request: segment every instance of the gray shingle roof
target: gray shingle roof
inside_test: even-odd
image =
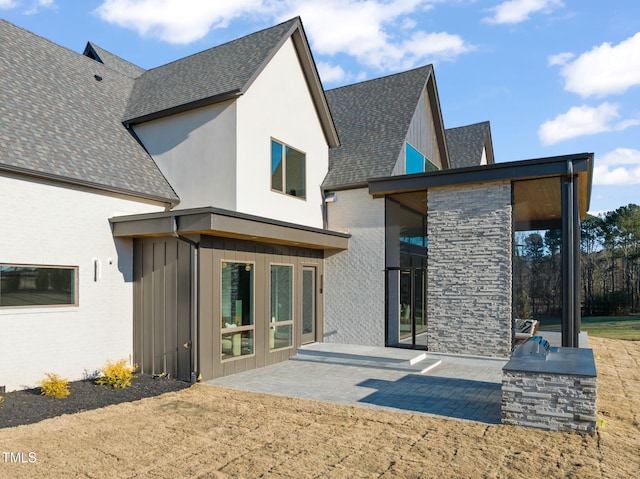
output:
[[[342,146],[330,149],[329,158],[329,170],[322,187],[327,189],[363,183],[369,178],[382,177],[391,175],[405,140],[414,113],[422,93],[432,72],[432,66],[428,65],[409,71],[327,91],[326,95]]]
[[[212,103],[216,98],[225,99],[244,92],[275,52],[301,23],[298,17],[283,23],[148,71],[137,79],[125,115],[125,121],[133,123],[154,117],[163,112],[183,111],[204,102]]]
[[[490,131],[490,123],[488,121],[479,123],[445,130],[445,135],[448,149],[451,168],[459,168],[476,166],[480,166],[483,150],[486,146],[487,162],[490,164],[494,163],[492,143]]]
[[[152,159],[121,122],[134,81],[96,61],[50,42],[4,20],[0,20],[0,169],[28,174],[169,202],[177,202],[177,196]]]
[[[103,49],[92,42],[88,42],[84,51],[84,55],[89,57],[122,74],[130,78],[136,78],[145,72],[146,70],[111,53]]]

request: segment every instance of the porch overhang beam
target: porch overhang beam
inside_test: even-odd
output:
[[[316,228],[215,208],[201,208],[197,209],[184,210],[117,217],[110,219],[114,237],[174,236],[178,234],[182,236],[206,235],[239,239],[258,242],[278,244],[325,250],[344,250],[348,248],[349,234]]]
[[[381,178],[376,178],[368,180],[369,192],[373,197],[380,197],[392,194],[406,193],[426,190],[431,188],[500,181],[515,181],[551,177],[561,177],[567,174],[567,162],[572,161],[574,174],[580,177],[580,185],[578,189],[580,196],[580,216],[584,217],[589,206],[593,167],[593,153],[581,153],[571,155],[501,163],[472,167],[438,171],[419,174],[403,175]]]

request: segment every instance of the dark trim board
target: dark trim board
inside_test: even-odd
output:
[[[110,219],[114,237],[136,237],[190,235],[209,235],[269,243],[290,245],[325,250],[343,250],[348,248],[349,234],[285,222],[211,207],[118,217]]]
[[[576,175],[580,177],[579,186],[581,213],[585,214],[589,207],[593,169],[593,153],[583,153],[579,154],[503,163],[439,171],[419,174],[369,179],[369,192],[374,198],[395,193],[404,193],[438,187],[461,185],[467,184],[510,180],[510,181],[557,176]]]

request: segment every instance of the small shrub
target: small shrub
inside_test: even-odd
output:
[[[41,395],[62,399],[70,395],[69,384],[69,380],[61,378],[57,375],[52,373],[46,373],[46,379],[44,379],[39,383],[41,387]]]
[[[114,363],[109,360],[106,365],[101,371],[104,376],[96,379],[96,384],[110,386],[114,388],[125,388],[130,386],[133,377],[133,372],[137,369],[137,365],[129,366],[128,367],[126,358]]]

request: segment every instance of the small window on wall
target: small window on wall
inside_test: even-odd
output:
[[[223,261],[221,265],[221,341],[222,359],[230,359],[254,354],[254,265],[251,263]]]
[[[291,347],[293,334],[293,266],[287,265],[271,265],[270,286],[270,305],[271,315],[269,335],[270,349],[272,350]]]
[[[408,143],[406,143],[405,162],[405,174],[412,174],[434,171],[438,170],[437,166],[432,163],[420,152]]]
[[[78,299],[77,288],[78,267],[63,267],[28,265],[22,265],[0,264],[0,307],[73,306],[77,306]]]
[[[277,191],[293,196],[302,198],[306,198],[306,191],[305,154],[297,150],[275,140],[271,140],[271,189]]]

